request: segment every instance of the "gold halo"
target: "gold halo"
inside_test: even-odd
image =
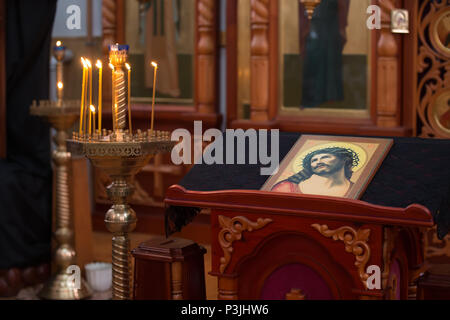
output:
[[[292,165],[293,173],[297,173],[303,170],[303,160],[308,154],[317,150],[334,147],[336,147],[353,150],[359,157],[359,162],[357,166],[352,169],[353,173],[359,171],[365,164],[367,160],[367,154],[363,148],[355,144],[343,142],[332,142],[318,145],[308,149],[304,151],[300,154],[295,157]]]

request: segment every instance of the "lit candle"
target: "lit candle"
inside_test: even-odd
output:
[[[90,137],[92,130],[92,118],[93,110],[95,110],[94,106],[92,105],[91,104],[88,111],[89,113],[89,120],[88,133]]]
[[[93,120],[93,124],[92,133],[95,133],[96,122],[95,119],[95,109],[94,105],[90,105],[90,112],[92,116]],[[91,120],[91,115],[90,118]],[[91,126],[90,124],[89,126]],[[91,133],[91,130],[90,131]]]
[[[127,63],[125,63],[125,65],[128,71],[128,110],[129,128],[130,135],[132,134],[132,130],[131,111],[131,72],[131,68],[129,64]]]
[[[99,135],[101,135],[101,131],[102,111],[102,64],[100,60],[97,60],[97,61],[96,65],[99,70],[99,82],[98,87],[99,85],[98,98],[98,131]]]
[[[57,102],[57,106],[62,106],[62,99],[63,93],[62,95],[63,87],[63,82],[59,81],[57,84],[57,90],[58,88],[57,95],[58,100]]]
[[[86,59],[88,65],[89,71],[89,105],[92,105],[92,65],[90,61],[90,60]]]
[[[81,61],[83,65],[83,69],[82,88],[82,93],[80,111],[80,115],[79,132],[80,137],[83,131],[83,119],[84,111],[85,93],[86,73],[86,69],[87,67],[85,61],[83,57],[81,57]]]
[[[111,104],[112,108],[113,128],[114,132],[116,128],[116,117],[115,111],[116,113],[117,108],[115,104],[114,91],[114,66],[110,63],[109,62],[109,66],[112,71],[112,84],[111,88],[112,96]]]
[[[151,120],[151,133],[153,133],[154,123],[154,111],[155,97],[156,87],[156,83],[157,67],[158,69],[157,63],[152,61],[151,64],[154,68],[154,74],[153,91],[152,105]]]

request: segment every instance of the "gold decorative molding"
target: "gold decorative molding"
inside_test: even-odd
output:
[[[435,226],[426,231],[424,235],[425,259],[440,257],[442,258],[445,257],[450,259],[450,235],[447,235],[443,240],[439,240],[437,234],[437,227]]]
[[[366,265],[370,257],[370,253],[371,253],[369,245],[367,243],[369,239],[371,229],[362,229],[356,230],[350,227],[346,226],[340,228],[336,230],[329,230],[329,226],[325,225],[313,224],[312,227],[318,231],[324,236],[328,238],[331,238],[335,241],[339,240],[344,242],[346,252],[352,253],[356,257],[355,265],[358,269],[359,275],[365,288],[367,284],[366,281],[368,278],[368,274],[364,271],[366,271]]]
[[[244,217],[240,216],[232,218],[220,215],[218,217],[219,223],[222,228],[218,235],[218,240],[221,247],[224,253],[224,256],[220,258],[220,273],[224,273],[224,272],[230,261],[233,250],[233,242],[242,239],[242,233],[246,231],[251,232],[265,227],[268,223],[272,222],[272,219],[266,219],[260,218],[255,222],[253,222]]]
[[[417,78],[416,99],[415,103],[417,115],[421,126],[419,134],[423,137],[450,138],[450,107],[448,104],[450,97],[449,93],[450,89],[450,49],[446,52],[441,46],[436,33],[437,24],[443,15],[450,14],[449,1],[434,2],[424,1],[420,5],[418,17],[418,31],[416,69]]]
[[[306,300],[306,295],[304,294],[303,293],[301,289],[292,288],[290,292],[285,294],[285,300]]]

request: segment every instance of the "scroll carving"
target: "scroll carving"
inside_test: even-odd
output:
[[[450,55],[440,50],[436,42],[437,35],[434,33],[436,21],[438,21],[440,16],[447,11],[450,4],[450,0],[438,2],[434,1],[422,1],[419,11],[417,68],[416,70],[418,82],[416,92],[416,97],[417,115],[421,123],[420,137],[429,137],[450,138],[450,126],[446,127],[441,121],[441,117],[448,115],[448,121],[450,124],[450,106],[447,105],[450,98],[448,94],[450,87]],[[436,109],[439,97],[444,97],[443,104],[442,114],[437,114]]]
[[[395,127],[400,125],[399,120],[400,107],[399,90],[400,83],[399,74],[399,50],[396,38],[391,32],[390,25],[391,20],[390,13],[395,7],[395,0],[379,0],[378,3],[382,10],[381,20],[382,24],[377,46],[378,59],[377,60],[377,124],[381,127]]]
[[[242,234],[246,231],[251,232],[255,230],[258,230],[264,227],[269,223],[272,222],[272,219],[266,219],[260,218],[255,222],[253,222],[244,217],[240,216],[232,218],[230,218],[223,216],[218,216],[219,223],[222,228],[218,235],[218,240],[224,254],[224,256],[220,258],[220,273],[224,273],[225,270],[231,260],[231,256],[233,252],[233,242],[242,239]]]
[[[367,285],[366,281],[369,276],[365,271],[366,269],[366,265],[370,257],[370,248],[367,243],[369,239],[370,233],[370,229],[356,230],[350,227],[346,226],[340,228],[336,230],[329,230],[328,226],[326,225],[313,224],[312,227],[318,231],[324,236],[328,238],[331,238],[335,241],[339,240],[344,242],[346,252],[352,253],[356,257],[355,266],[358,268],[358,272],[365,288]]]
[[[306,295],[304,294],[303,293],[301,289],[292,288],[290,292],[285,294],[285,300],[306,300]]]
[[[202,113],[215,113],[216,83],[215,79],[216,67],[216,35],[215,31],[216,17],[216,0],[197,0],[197,23],[198,27],[197,34],[197,71],[198,81],[196,86],[197,96],[197,110]]]
[[[250,67],[251,77],[250,75],[251,121],[269,121],[269,33],[269,0],[251,0],[251,41],[250,50],[251,54]]]
[[[450,235],[447,235],[442,241],[438,239],[437,231],[436,226],[426,231],[424,237],[425,255],[426,259],[435,258],[450,259]]]

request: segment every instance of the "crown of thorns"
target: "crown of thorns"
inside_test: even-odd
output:
[[[359,164],[360,160],[358,154],[353,150],[349,148],[345,148],[334,146],[336,147],[329,147],[322,149],[318,149],[309,153],[302,159],[302,163],[304,164],[305,159],[309,158],[313,156],[313,154],[328,153],[333,154],[338,153],[342,153],[346,152],[351,155],[352,159],[352,168],[357,167]]]

